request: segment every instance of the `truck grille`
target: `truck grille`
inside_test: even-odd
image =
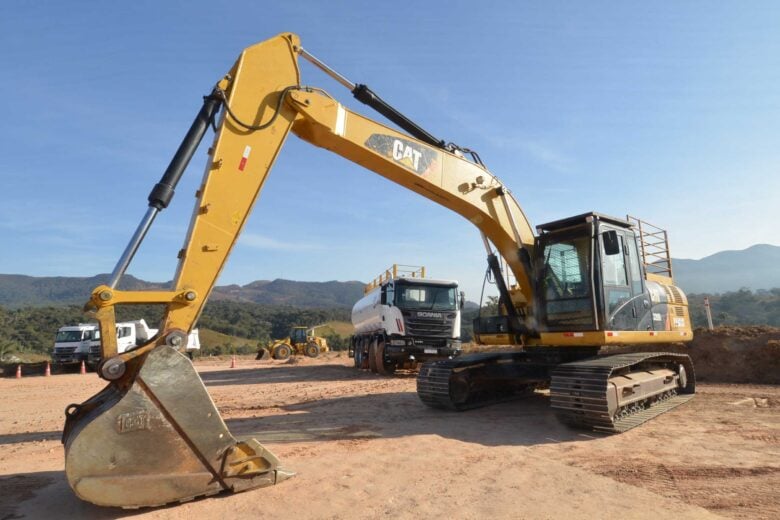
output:
[[[72,354],[76,351],[76,347],[59,347],[55,349],[55,353],[63,355],[68,354]]]
[[[99,355],[100,353],[100,345],[94,345],[90,347],[89,352],[92,355]]]
[[[452,329],[454,317],[454,313],[443,313],[443,318],[421,318],[412,312],[404,312],[404,318],[406,333],[413,336],[447,338],[452,337]]]

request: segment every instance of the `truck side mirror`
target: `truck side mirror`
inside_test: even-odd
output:
[[[459,308],[462,309],[464,308],[465,304],[465,293],[464,291],[460,291],[459,296]]]
[[[605,254],[609,256],[619,254],[620,252],[619,236],[615,230],[609,230],[602,234],[602,238]]]

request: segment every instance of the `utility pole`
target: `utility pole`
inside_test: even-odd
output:
[[[714,329],[711,312],[711,309],[708,297],[704,297],[704,305],[708,324],[708,328],[709,330],[713,330]]]

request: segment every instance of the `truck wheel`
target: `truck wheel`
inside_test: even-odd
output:
[[[376,357],[375,362],[377,369],[377,373],[384,375],[391,375],[395,372],[396,366],[395,362],[389,362],[385,360],[385,343],[383,340],[377,342],[375,349],[375,355]]]
[[[377,342],[376,340],[372,340],[369,346],[368,353],[368,362],[369,368],[371,372],[375,373],[377,372],[376,359],[376,352]]]
[[[360,354],[360,360],[359,365],[356,366],[360,369],[367,370],[369,369],[368,353],[364,341],[361,341],[356,348],[356,353],[359,352]]]
[[[291,347],[283,343],[281,343],[274,346],[273,351],[273,358],[279,360],[286,360],[291,357],[292,351]]]
[[[316,358],[320,354],[320,350],[319,346],[315,343],[311,342],[306,345],[305,350],[305,355],[312,358]]]

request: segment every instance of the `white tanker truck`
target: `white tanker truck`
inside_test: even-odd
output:
[[[461,351],[460,331],[461,325],[461,312],[465,299],[464,293],[458,291],[458,281],[426,279],[424,267],[400,266],[396,264],[365,287],[365,296],[356,303],[352,310],[352,322],[356,332],[350,340],[349,356],[354,358],[356,368],[366,369],[383,374],[391,374],[398,368],[418,362],[456,357]]]

